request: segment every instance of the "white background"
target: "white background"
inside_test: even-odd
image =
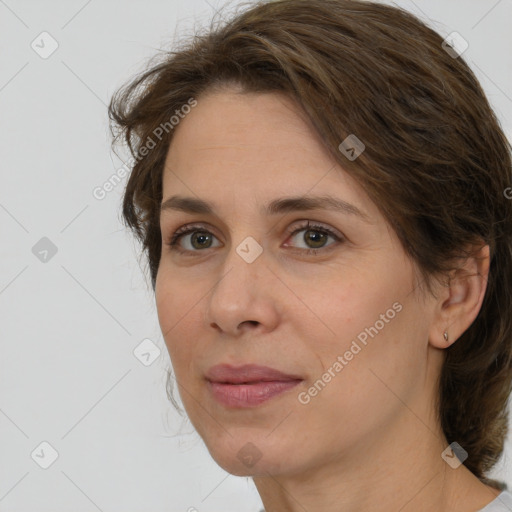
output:
[[[165,381],[169,360],[159,329],[152,294],[137,261],[137,248],[119,220],[123,182],[102,200],[93,198],[92,189],[103,184],[122,164],[110,151],[106,107],[114,90],[135,74],[159,48],[168,48],[178,28],[185,35],[195,24],[206,24],[223,1],[207,0],[124,1],[106,0],[0,0],[0,176],[0,343],[0,511],[5,512],[136,512],[185,511],[194,506],[199,512],[235,510],[239,512],[259,510],[260,501],[250,479],[231,476],[216,465],[188,421],[183,423],[165,396]],[[512,1],[414,1],[398,2],[445,36],[456,29],[470,43],[464,57],[476,73],[508,134],[512,133],[512,38],[511,33]],[[148,337],[162,352],[150,366],[144,366],[133,354],[134,349]],[[48,59],[41,58],[30,46],[46,30],[60,45]],[[45,264],[32,253],[32,246],[47,236],[58,250]],[[512,485],[511,445],[508,441],[505,456],[494,475]],[[42,469],[33,459],[49,457],[50,449],[38,446],[46,440],[60,455],[48,469]]]

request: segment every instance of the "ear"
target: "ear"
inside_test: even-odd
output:
[[[439,290],[438,301],[435,307],[435,315],[429,333],[429,343],[438,348],[446,348],[456,341],[470,326],[476,318],[481,308],[487,286],[490,261],[490,250],[488,244],[475,249],[472,256],[463,261],[462,265],[452,272],[446,285]]]

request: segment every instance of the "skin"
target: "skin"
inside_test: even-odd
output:
[[[331,157],[295,103],[282,94],[245,94],[232,87],[199,97],[197,106],[178,125],[166,159],[163,180],[163,200],[175,195],[199,198],[214,203],[215,215],[166,210],[160,214],[163,245],[155,292],[158,316],[186,412],[216,462],[231,474],[252,476],[267,512],[298,511],[319,512],[476,511],[492,501],[499,492],[481,483],[464,465],[452,470],[440,456],[448,444],[435,417],[436,382],[446,349],[471,325],[482,304],[489,264],[488,246],[480,249],[480,259],[469,258],[448,284],[436,284],[435,297],[418,287],[416,267],[399,243],[398,238],[364,190]],[[296,387],[254,408],[228,409],[212,398],[203,375],[211,366],[221,363],[238,364],[256,363],[301,376],[304,380]],[[326,210],[298,211],[269,216],[259,211],[262,205],[279,197],[331,194],[355,206],[367,215],[367,221],[352,214]],[[299,393],[305,392],[347,351],[360,332],[371,326],[397,302],[403,307],[306,405],[297,400]],[[193,234],[186,234],[178,242],[183,254],[165,244],[179,227],[198,223],[197,231],[210,233],[210,240],[193,240]],[[253,263],[243,260],[235,250],[250,235],[264,250]],[[333,230],[341,240],[325,234],[315,245],[316,228],[308,239],[308,227],[291,236],[307,219]],[[262,457],[250,468],[236,456],[249,441],[256,446]],[[306,255],[306,249],[318,247],[316,255]],[[447,329],[449,342],[442,336]]]

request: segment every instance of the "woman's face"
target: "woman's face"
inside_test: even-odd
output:
[[[216,462],[234,475],[293,474],[349,457],[371,456],[372,445],[388,431],[399,435],[406,426],[407,404],[418,413],[428,412],[435,389],[433,366],[442,360],[427,356],[429,332],[434,313],[434,303],[417,289],[413,264],[405,254],[398,239],[363,189],[331,158],[289,98],[276,94],[239,94],[229,90],[200,97],[197,105],[178,125],[166,161],[163,180],[163,203],[176,196],[210,204],[211,211],[183,207],[192,204],[174,199],[161,211],[162,251],[155,292],[159,320],[187,414]],[[212,367],[221,363],[236,367],[248,364],[267,366],[297,379],[261,383],[265,374],[239,374],[239,381],[252,380],[253,384],[212,384],[206,377]],[[196,230],[178,238],[173,249],[167,244],[175,232],[186,227]],[[319,204],[313,209],[304,202],[314,200]]]

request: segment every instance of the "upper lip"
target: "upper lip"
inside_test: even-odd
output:
[[[226,364],[220,364],[210,368],[206,374],[206,379],[213,382],[240,384],[241,383],[254,382],[304,380],[300,376],[293,374],[287,374],[276,369],[264,366],[253,364],[248,364],[236,367]]]

